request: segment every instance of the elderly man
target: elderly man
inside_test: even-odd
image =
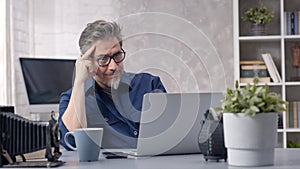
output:
[[[77,59],[76,64],[75,77],[72,88],[61,94],[58,120],[63,137],[67,132],[77,128],[96,127],[100,127],[104,128],[104,132],[102,144],[102,148],[135,148],[139,131],[139,125],[143,96],[145,93],[156,92],[166,92],[166,91],[159,77],[144,73],[137,74],[125,72],[123,62],[126,56],[126,52],[122,47],[122,39],[121,30],[118,24],[114,22],[107,22],[103,20],[99,20],[87,25],[80,37],[79,44],[82,55]],[[62,138],[61,140],[62,145],[69,150]],[[71,136],[69,142],[75,144],[74,140]]]

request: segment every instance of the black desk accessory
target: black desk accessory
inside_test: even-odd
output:
[[[103,152],[102,154],[104,155],[106,159],[117,159],[124,158],[128,158],[128,154],[121,152]]]
[[[225,147],[224,143],[223,122],[222,114],[218,115],[212,107],[205,112],[204,117],[202,121],[201,128],[199,135],[199,141],[198,139],[200,149],[203,154],[205,161],[212,160],[219,162],[219,160],[224,159],[225,163],[227,160],[227,150]]]
[[[59,131],[57,121],[51,115],[51,119],[48,123],[46,122],[42,122],[32,121],[16,114],[14,114],[13,109],[8,109],[2,107],[0,113],[0,156],[1,154],[0,163],[0,167],[18,168],[23,167],[55,167],[65,163],[57,159],[61,156],[61,152],[59,150]],[[37,161],[26,161],[24,154],[29,153],[45,149],[45,157],[47,161],[43,160]],[[20,156],[22,159],[22,162],[16,161],[16,156]],[[54,150],[52,154],[52,147]]]

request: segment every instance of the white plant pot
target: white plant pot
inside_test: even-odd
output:
[[[274,164],[274,150],[277,144],[277,124],[278,113],[261,113],[254,116],[246,116],[242,113],[235,114],[231,113],[223,113],[224,136],[225,146],[227,148],[228,156],[228,164],[235,166],[265,166]]]

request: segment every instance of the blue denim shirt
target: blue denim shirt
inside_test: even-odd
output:
[[[88,127],[100,127],[104,128],[104,133],[102,143],[102,148],[136,148],[137,139],[139,130],[140,115],[142,107],[143,97],[145,93],[156,92],[166,92],[166,91],[159,77],[144,73],[135,74],[124,72],[121,78],[119,87],[115,90],[110,90],[111,94],[98,86],[92,77],[85,83],[85,101]],[[64,136],[68,131],[61,118],[67,107],[71,97],[72,89],[70,89],[60,95],[59,116],[58,120],[60,128],[62,134],[61,143],[67,150],[71,150],[66,145],[64,141]],[[73,137],[69,137],[68,141],[74,146],[75,142]]]

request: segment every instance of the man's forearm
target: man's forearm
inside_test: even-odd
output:
[[[85,98],[84,87],[84,83],[76,83],[78,84],[74,84],[70,100],[70,102],[67,108],[62,117],[62,120],[69,131],[72,131],[73,129],[80,128],[86,128],[87,126],[86,116],[85,105]]]

